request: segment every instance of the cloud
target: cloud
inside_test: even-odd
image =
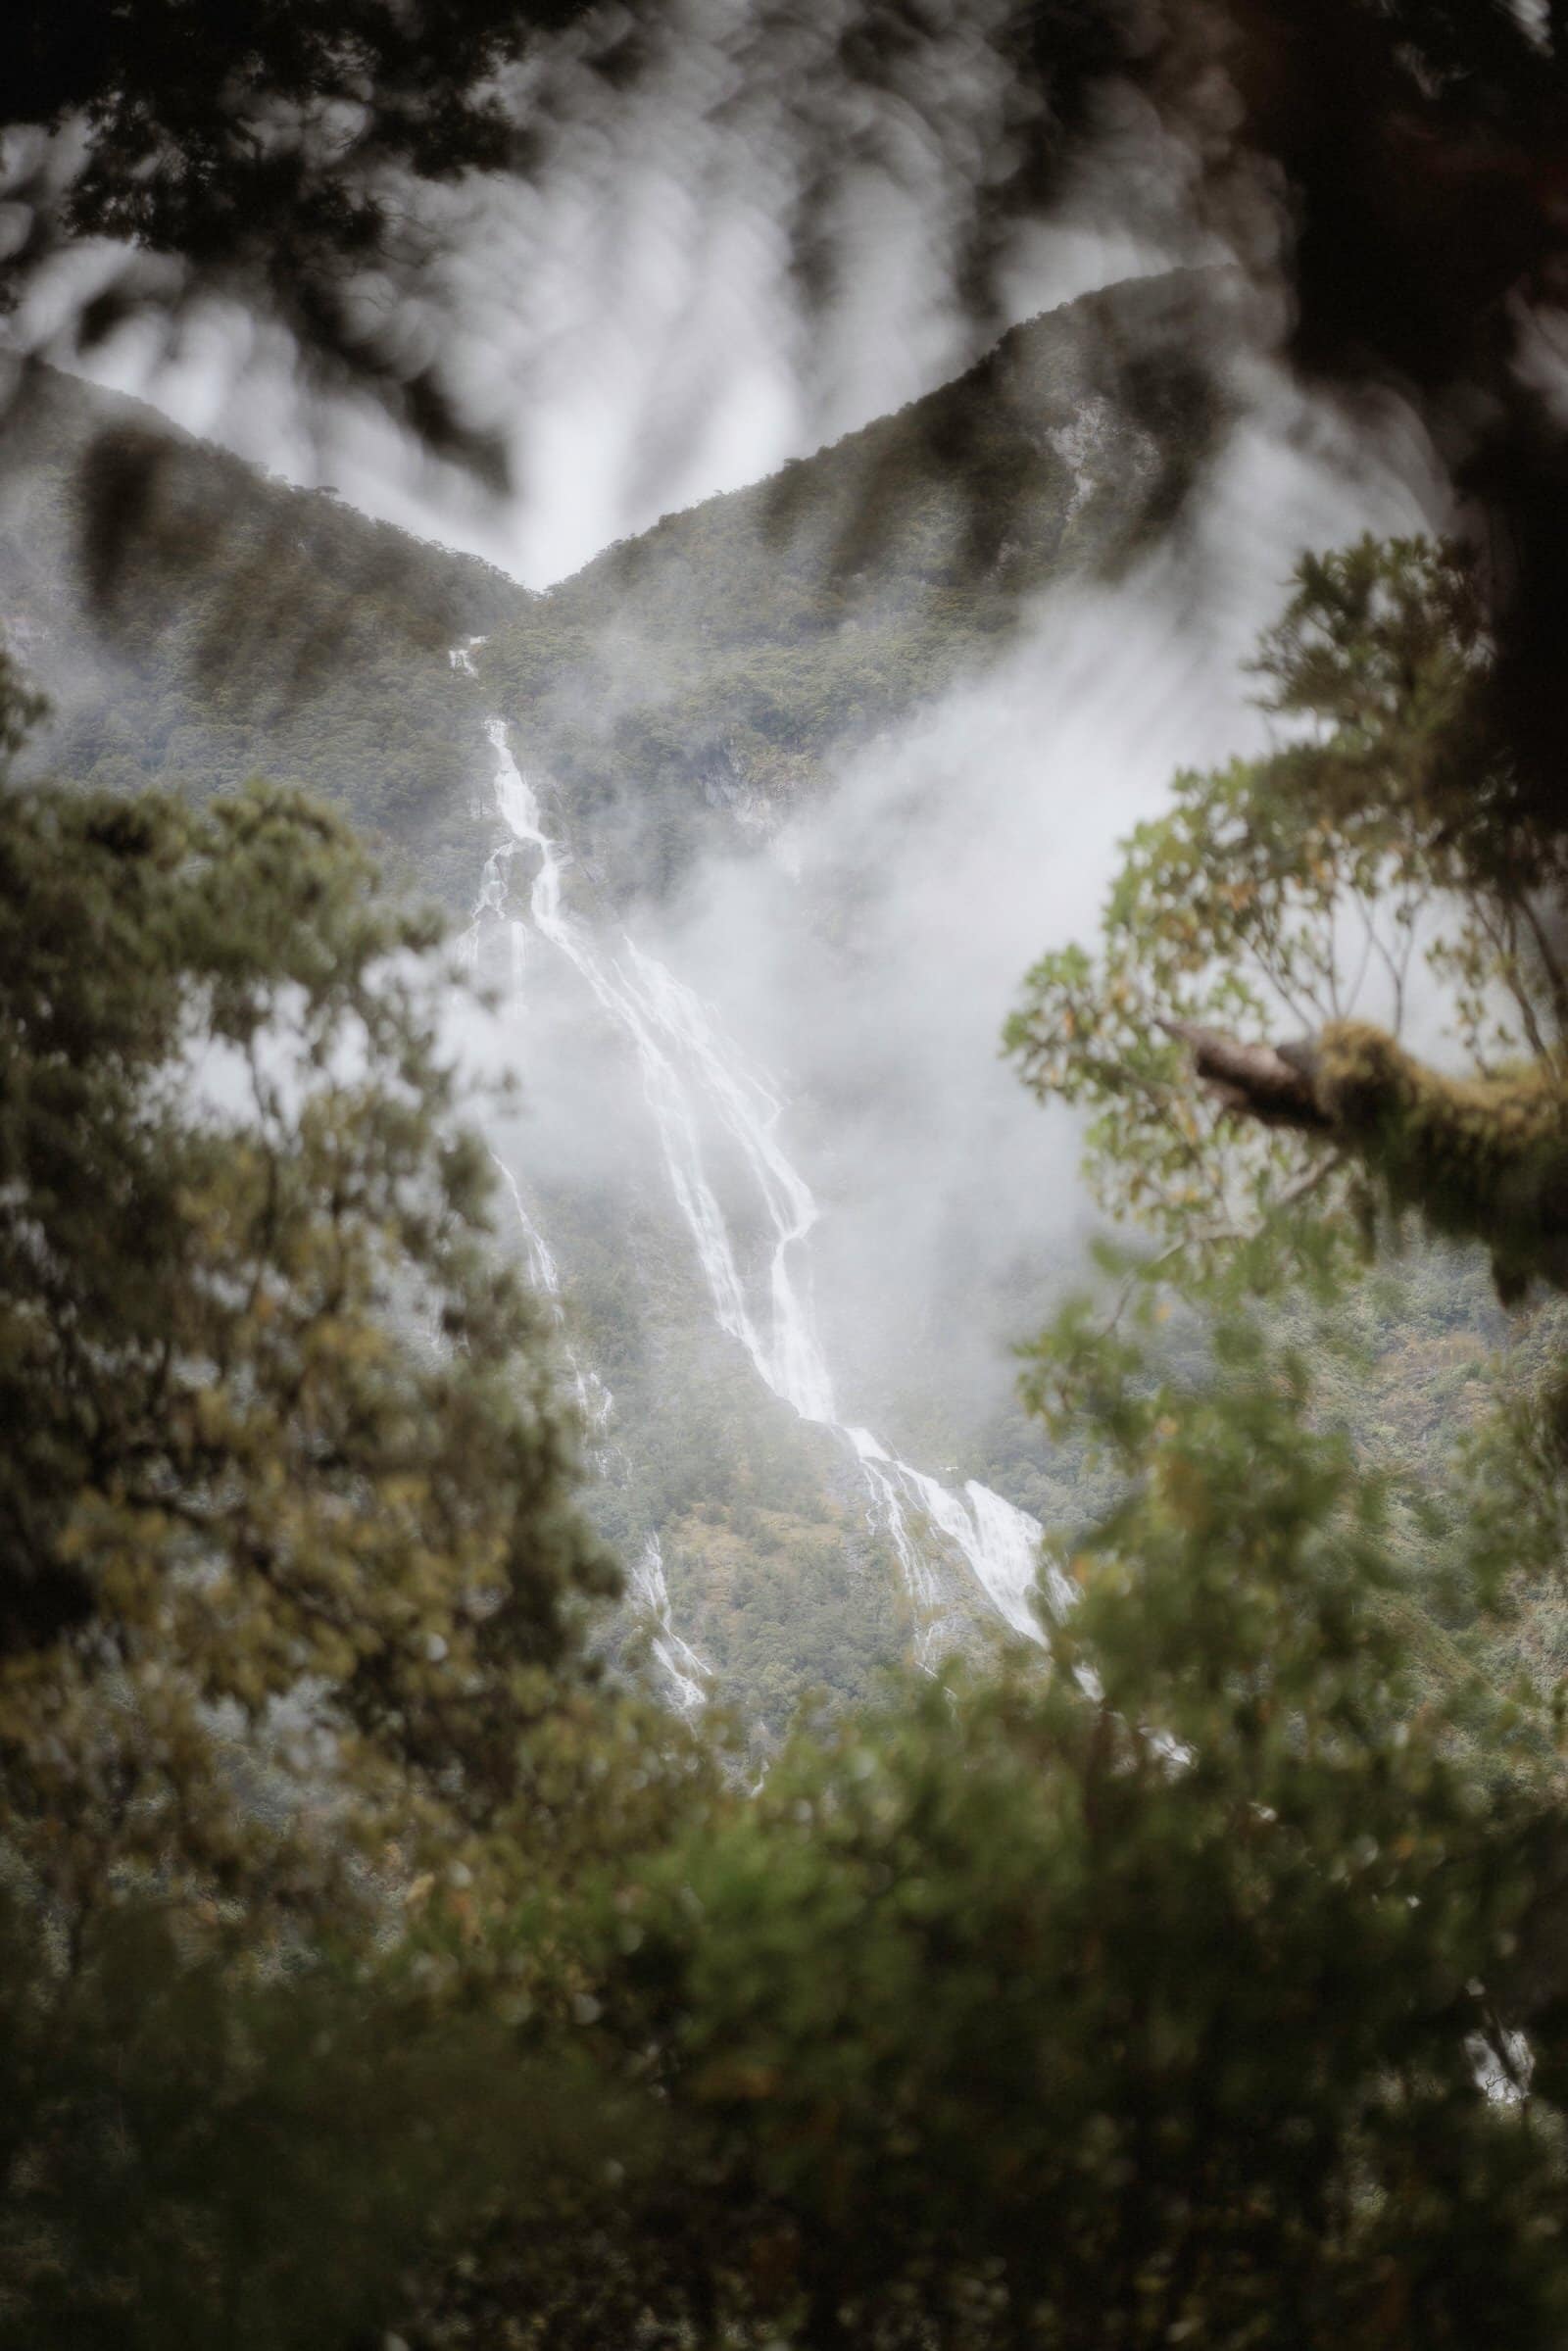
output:
[[[847,1410],[871,1419],[925,1352],[951,1390],[990,1409],[1011,1385],[1007,1341],[1024,1335],[1044,1294],[1078,1276],[1091,1212],[1076,1177],[1077,1139],[1069,1118],[1035,1105],[998,1055],[999,1031],[1029,964],[1047,948],[1092,935],[1120,838],[1163,803],[1172,771],[1262,746],[1264,721],[1249,705],[1242,665],[1303,546],[1332,544],[1363,528],[1416,530],[1442,518],[1441,486],[1419,434],[1393,409],[1375,434],[1300,398],[1258,362],[1249,364],[1254,409],[1234,436],[1191,530],[1120,586],[1054,592],[1006,658],[841,766],[829,790],[786,819],[766,854],[707,860],[675,909],[646,907],[636,919],[671,966],[720,1008],[732,1032],[783,1082],[790,1102],[781,1135],[825,1211],[812,1243],[819,1309],[835,1359],[848,1366]]]

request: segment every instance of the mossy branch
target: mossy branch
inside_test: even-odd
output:
[[[1323,1138],[1367,1166],[1395,1209],[1413,1209],[1441,1233],[1481,1241],[1490,1250],[1500,1296],[1514,1299],[1535,1277],[1568,1289],[1568,1096],[1557,1074],[1539,1063],[1488,1079],[1449,1077],[1426,1067],[1375,1025],[1350,1021],[1330,1023],[1311,1039],[1278,1046],[1246,1042],[1193,1023],[1167,1020],[1160,1025],[1190,1048],[1200,1084],[1231,1113]]]

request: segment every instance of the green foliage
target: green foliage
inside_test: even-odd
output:
[[[1300,1316],[1287,1281],[1371,1328],[1379,1371],[1352,1379],[1334,1406],[1364,1451],[1399,1479],[1407,1598],[1395,1613],[1433,1689],[1481,1671],[1500,1690],[1519,1685],[1540,1721],[1562,1678],[1562,1380],[1555,1314],[1544,1310],[1498,1357],[1461,1259],[1424,1249],[1407,1261],[1404,1296],[1358,1309],[1340,1294],[1380,1223],[1385,1245],[1403,1219],[1485,1249],[1499,1295],[1517,1301],[1534,1275],[1561,1284],[1565,1223],[1561,977],[1551,908],[1563,882],[1557,854],[1512,802],[1506,765],[1488,736],[1489,661],[1469,570],[1450,550],[1366,542],[1299,566],[1296,595],[1260,646],[1267,706],[1298,730],[1266,759],[1177,780],[1173,812],[1136,832],[1107,905],[1100,954],[1069,948],[1038,965],[1008,1039],[1033,1086],[1088,1107],[1088,1170],[1104,1205],[1153,1228],[1160,1253],[1119,1269],[1123,1299],[1152,1314],[1161,1284],[1200,1300],[1267,1286],[1283,1317]],[[1266,1035],[1285,1015],[1311,1034],[1284,1051],[1307,1082],[1322,1131],[1299,1134],[1236,1111],[1236,1096],[1198,1089],[1167,1020]],[[1385,1030],[1345,1016],[1369,963],[1396,1023],[1423,961],[1474,1068],[1461,1078],[1423,1066]],[[1409,1288],[1426,1265],[1468,1285],[1472,1358],[1443,1415],[1415,1425],[1393,1386],[1425,1379],[1445,1318],[1440,1299]],[[1032,1390],[1059,1427],[1097,1387],[1102,1317],[1088,1306],[1052,1331],[1032,1360]]]
[[[1506,766],[1488,732],[1489,660],[1470,569],[1454,551],[1417,542],[1363,542],[1298,565],[1296,591],[1252,664],[1289,735],[1265,758],[1176,779],[1171,813],[1137,829],[1107,902],[1098,954],[1073,946],[1042,960],[1007,1036],[1029,1084],[1089,1109],[1087,1171],[1104,1206],[1153,1229],[1159,1253],[1119,1268],[1123,1296],[1150,1310],[1162,1283],[1199,1301],[1268,1287],[1288,1319],[1301,1295],[1373,1324],[1374,1354],[1414,1378],[1447,1318],[1421,1268],[1450,1268],[1480,1355],[1465,1411],[1387,1440],[1389,1372],[1344,1400],[1341,1418],[1443,1521],[1407,1538],[1421,1606],[1406,1630],[1428,1641],[1433,1621],[1475,1628],[1468,1651],[1549,1690],[1540,1591],[1503,1625],[1492,1614],[1525,1555],[1544,1564],[1559,1474],[1546,1468],[1557,1380],[1541,1359],[1487,1365],[1489,1329],[1459,1259],[1427,1249],[1406,1260],[1403,1297],[1359,1310],[1342,1295],[1379,1227],[1386,1245],[1411,1216],[1458,1242],[1483,1242],[1500,1294],[1516,1298],[1533,1273],[1560,1280],[1563,1222],[1560,981],[1549,909],[1562,875],[1508,796]],[[1308,1089],[1316,1130],[1272,1125],[1232,1088],[1198,1089],[1176,1024],[1265,1035],[1285,1018],[1308,1034],[1280,1052]],[[1396,1028],[1422,968],[1475,1068],[1462,1079],[1424,1067],[1385,1030],[1348,1016],[1369,972]],[[1034,1357],[1033,1394],[1060,1424],[1093,1378],[1101,1322],[1090,1308],[1061,1322]]]
[[[1262,636],[1254,671],[1267,681],[1262,708],[1307,726],[1304,739],[1289,741],[1275,756],[1275,774],[1314,817],[1326,814],[1351,836],[1401,837],[1405,853],[1433,881],[1495,902],[1492,950],[1503,966],[1494,974],[1520,998],[1544,976],[1539,958],[1545,950],[1525,894],[1547,892],[1564,878],[1564,847],[1556,828],[1542,826],[1529,799],[1520,797],[1492,696],[1494,656],[1474,560],[1457,545],[1365,537],[1346,549],[1302,557],[1285,612]]]
[[[612,799],[622,801],[630,838],[613,876],[617,886],[661,884],[689,851],[704,802],[784,801],[821,780],[834,748],[862,741],[997,658],[1042,589],[1075,575],[1115,575],[1146,545],[1200,473],[1228,418],[1200,337],[1215,297],[1200,277],[1179,273],[1092,296],[1010,330],[979,364],[950,384],[753,487],[708,501],[611,550],[500,627],[481,658],[483,675],[513,716],[529,761],[555,774],[579,823]]]
[[[540,1314],[489,1242],[487,1154],[455,1122],[455,1080],[435,1045],[436,921],[377,896],[374,869],[336,818],[292,792],[259,785],[207,807],[21,783],[0,790],[0,1388],[8,1442],[0,1471],[0,2342],[358,2346],[502,2209],[545,2227],[655,2132],[565,2037],[525,2055],[514,2033],[537,1999],[567,2000],[559,1936],[576,1886],[634,1860],[710,1800],[715,1765],[677,1725],[602,1682],[583,1638],[619,1578],[575,1504],[573,1432],[552,1395]],[[522,1903],[529,1940],[480,1944],[487,1923]],[[15,753],[31,711],[8,693],[0,732]]]
[[[9,2186],[0,2233],[0,2344],[122,2345],[129,2351],[174,2351],[207,2340],[256,2351],[363,2342],[395,2314],[411,2258],[459,2244],[503,2194],[515,2209],[544,2206],[564,2171],[603,2165],[612,2145],[609,2100],[586,2106],[564,2051],[548,2067],[522,2061],[493,2011],[438,2012],[407,1978],[326,1964],[249,1982],[220,1955],[183,1948],[164,1919],[134,1910],[116,1917],[90,1962],[62,1976],[25,1918],[7,1908],[0,1939],[0,2157]]]
[[[353,1829],[362,1848],[392,1834],[441,1852],[493,1828],[518,1789],[517,1746],[572,1648],[581,1599],[615,1581],[570,1502],[570,1439],[545,1388],[535,1307],[485,1247],[486,1160],[452,1121],[454,1081],[432,1043],[431,919],[378,902],[369,865],[336,821],[294,794],[259,787],[202,810],[166,799],[122,800],[10,783],[0,797],[0,1393],[7,1436],[0,1490],[6,1548],[0,1617],[0,1735],[12,1857],[73,1916],[137,1886],[300,1902]]]
[[[1489,2003],[1528,1901],[1530,1805],[1475,1778],[1452,1747],[1452,1711],[1409,1721],[1400,1639],[1379,1601],[1396,1586],[1378,1502],[1343,1438],[1303,1436],[1303,1373],[1251,1331],[1233,1325],[1214,1340],[1217,1373],[1197,1390],[1105,1374],[1106,1429],[1132,1481],[1125,1504],[1078,1560],[1082,1600],[1054,1641],[1058,1672],[924,1694],[788,1750],[754,1803],[656,1863],[606,1912],[605,2018],[635,2046],[659,2046],[661,2093],[697,2150],[681,2205],[685,2275],[646,2283],[655,2319],[806,2340],[1239,2345],[1551,2343],[1562,2322],[1558,2126],[1549,2110],[1490,2103],[1475,2085],[1468,2036],[1495,2029]]]
[[[1377,1203],[1421,1209],[1440,1230],[1486,1238],[1504,1285],[1549,1266],[1561,1213],[1556,1130],[1564,979],[1542,907],[1565,880],[1556,853],[1507,804],[1505,767],[1486,729],[1488,658],[1470,570],[1452,548],[1371,540],[1298,566],[1296,593],[1251,666],[1267,682],[1262,704],[1296,730],[1264,758],[1175,779],[1172,812],[1136,829],[1105,906],[1099,954],[1067,947],[1037,964],[1005,1038],[1031,1087],[1089,1108],[1087,1173],[1108,1210],[1140,1220],[1196,1267],[1259,1226],[1269,1210],[1312,1198],[1323,1230],[1354,1235]],[[1195,1091],[1178,1026],[1267,1032],[1286,1020],[1304,1040],[1292,1053],[1311,1078],[1325,1136],[1302,1137],[1257,1116],[1236,1120],[1234,1097]],[[1423,1070],[1380,1031],[1349,1016],[1369,986],[1397,1033],[1420,973],[1441,988],[1454,1036],[1480,1071],[1468,1088]],[[1528,1051],[1541,1064],[1521,1076],[1516,1062]]]
[[[1072,946],[1048,954],[1028,975],[1025,1004],[1008,1022],[1004,1040],[1034,1091],[1092,1109],[1085,1172],[1108,1211],[1149,1222],[1161,1240],[1231,1241],[1303,1162],[1299,1143],[1258,1130],[1225,1134],[1214,1105],[1194,1095],[1184,1047],[1160,1025],[1166,1019],[1223,1022],[1262,1019],[1271,982],[1289,991],[1310,988],[1329,953],[1341,876],[1321,857],[1333,840],[1326,824],[1283,844],[1270,826],[1251,857],[1257,793],[1257,769],[1237,763],[1215,775],[1176,777],[1173,813],[1138,827],[1105,908],[1101,955]]]
[[[716,1691],[747,1725],[764,1755],[777,1742],[807,1693],[830,1697],[839,1704],[864,1703],[908,1651],[911,1629],[896,1561],[864,1526],[864,1513],[828,1506],[808,1495],[806,1508],[793,1512],[712,1503],[669,1523],[663,1531],[666,1569],[678,1620],[714,1672]]]
[[[1455,2341],[1539,2328],[1543,2318],[1483,2308],[1481,2244],[1441,2211],[1467,2167],[1537,2170],[1537,2217],[1499,2265],[1555,2298],[1563,2265],[1554,2238],[1562,1932],[1555,1886],[1562,1678],[1560,1316],[1546,1308],[1498,1371],[1469,1260],[1426,1246],[1373,1284],[1356,1241],[1383,1207],[1486,1248],[1501,1290],[1555,1267],[1560,1245],[1560,983],[1548,909],[1562,876],[1534,855],[1487,730],[1489,661],[1466,567],[1446,550],[1366,543],[1300,567],[1297,594],[1256,663],[1291,735],[1267,758],[1177,781],[1173,812],[1132,837],[1096,955],[1069,948],[1040,964],[1007,1040],[1035,1087],[1089,1108],[1088,1168],[1105,1205],[1153,1227],[1158,1255],[1115,1258],[1116,1303],[1070,1305],[1032,1350],[1027,1390],[1057,1427],[1088,1414],[1123,1483],[1123,1500],[1080,1556],[1081,1603],[1052,1639],[1059,1666],[1084,1670],[1137,1759],[1150,1737],[1181,1800],[1249,1789],[1225,1867],[1267,1874],[1299,1835],[1302,1876],[1272,1883],[1258,1916],[1302,1959],[1323,1927],[1314,2013],[1344,2004],[1335,2048],[1350,2059],[1363,2021],[1384,2043],[1363,2094],[1317,2069],[1298,2033],[1272,2115],[1317,2079],[1360,2149],[1340,2188],[1301,2181],[1290,2208],[1314,2213],[1300,2278],[1256,2325],[1255,2340]],[[1285,1017],[1312,1033],[1275,1056],[1301,1074],[1314,1117],[1270,1126],[1270,1096],[1225,1078],[1200,1097],[1172,1027],[1266,1036]],[[1453,2037],[1469,1997],[1506,2074],[1523,2052],[1502,2020],[1531,2031],[1535,2118],[1504,2152],[1426,2036]],[[1424,1069],[1385,1031],[1347,1016],[1369,963],[1397,1023],[1415,965],[1426,962],[1478,1074],[1462,1080]],[[1276,2016],[1292,2002],[1197,1851],[1166,1831],[1239,1965],[1209,2055],[1246,2024],[1248,1984],[1268,1980]],[[1268,2212],[1266,2138],[1239,2127],[1251,2154],[1249,2211]],[[1334,2317],[1314,2298],[1356,2273],[1362,2228],[1373,2263]],[[1340,1965],[1386,1976],[1398,2015],[1371,1985],[1350,1993]],[[1209,1944],[1159,1980],[1200,1983]],[[1400,2141],[1407,2127],[1429,2139],[1438,2178]],[[1288,2279],[1296,2257],[1282,2234],[1266,2267]],[[1163,1951],[1182,1952],[1183,1919],[1160,1923]],[[1144,1869],[1157,1914],[1158,1862]]]
[[[1119,1467],[1124,1500],[1077,1554],[1078,1607],[1053,1634],[1054,1667],[908,1687],[884,1708],[800,1729],[752,1797],[732,1794],[631,1867],[612,1867],[566,1928],[572,2014],[607,2080],[642,2083],[661,2120],[657,2161],[617,2173],[612,2212],[586,2187],[548,2234],[504,2213],[398,2327],[420,2351],[508,2343],[588,2345],[639,2327],[662,2339],[986,2346],[1388,2346],[1553,2345],[1565,2322],[1557,2057],[1561,1936],[1540,1933],[1557,1879],[1559,1766],[1538,1723],[1461,1667],[1433,1682],[1399,1606],[1407,1578],[1389,1494],[1321,1413],[1295,1340],[1251,1314],[1214,1322],[1196,1377],[1170,1376],[1133,1342],[1100,1343],[1094,1428]],[[556,2029],[546,2002],[524,2044],[542,2053]],[[1527,2004],[1530,2050],[1505,2030]]]

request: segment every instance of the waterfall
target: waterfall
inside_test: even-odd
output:
[[[661,1544],[657,1535],[650,1535],[632,1572],[632,1588],[653,1629],[652,1650],[671,1683],[677,1706],[682,1713],[694,1714],[706,1703],[708,1667],[672,1629],[670,1602],[664,1576]]]
[[[710,1668],[674,1630],[658,1535],[650,1535],[631,1575],[632,1591],[650,1624],[652,1652],[667,1677],[678,1711],[693,1714],[706,1704]],[[602,1475],[625,1458],[607,1437],[614,1405],[612,1394],[564,1339],[563,1349],[582,1421],[594,1444],[594,1457]],[[559,1266],[526,1203],[514,1174],[494,1151],[491,1156],[509,1192],[521,1232],[532,1285],[548,1301],[559,1328],[564,1322]]]
[[[509,1192],[522,1235],[531,1284],[548,1300],[559,1328],[564,1322],[560,1275],[554,1255],[525,1204],[516,1178],[498,1154],[490,1154]],[[564,1352],[580,1415],[591,1438],[604,1436],[613,1410],[613,1395],[592,1370],[584,1367],[570,1345],[564,1343]]]
[[[916,1610],[929,1617],[940,1601],[940,1585],[930,1553],[932,1532],[962,1560],[997,1615],[1014,1633],[1039,1642],[1043,1637],[1030,1603],[1041,1560],[1042,1530],[1037,1521],[974,1480],[957,1493],[890,1453],[868,1430],[841,1421],[810,1305],[807,1243],[818,1213],[811,1193],[777,1139],[784,1104],[765,1078],[752,1069],[697,994],[628,937],[610,951],[562,906],[566,854],[544,833],[537,797],[511,754],[505,720],[492,716],[485,728],[496,755],[495,796],[507,837],[485,864],[464,952],[473,960],[487,915],[507,920],[511,864],[522,850],[535,854],[528,902],[533,930],[564,958],[633,1048],[673,1198],[695,1249],[718,1326],[741,1345],[763,1384],[806,1421],[826,1427],[842,1440],[866,1490],[872,1521],[886,1531]],[[704,1110],[736,1145],[773,1238],[764,1298],[749,1296],[725,1218],[709,1176],[703,1147]],[[679,1693],[692,1653],[668,1631],[668,1598],[658,1542],[652,1538],[632,1579],[661,1631],[654,1646]],[[554,1297],[559,1287],[554,1262],[514,1187],[534,1277]],[[1053,1569],[1045,1580],[1049,1603],[1059,1614],[1071,1590]],[[518,969],[525,926],[512,919],[514,968]]]
[[[632,1591],[650,1624],[653,1654],[665,1673],[678,1710],[691,1715],[706,1703],[710,1668],[674,1630],[658,1535],[650,1535],[631,1575]],[[490,1154],[508,1191],[521,1234],[531,1286],[547,1300],[559,1329],[564,1322],[557,1259],[524,1200],[517,1178],[496,1152]],[[601,1474],[609,1472],[620,1454],[607,1437],[613,1410],[613,1395],[564,1338],[563,1351],[578,1409]],[[507,866],[518,843],[514,837],[486,861],[463,951],[470,968],[476,959],[486,913],[504,916],[507,894]],[[514,977],[520,971],[522,924],[512,923]],[[453,664],[475,676],[466,648],[453,653]]]

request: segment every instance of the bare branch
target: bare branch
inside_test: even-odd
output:
[[[1328,1132],[1332,1123],[1317,1102],[1309,1076],[1298,1063],[1272,1045],[1245,1043],[1201,1024],[1162,1018],[1159,1027],[1191,1048],[1198,1079],[1224,1108],[1269,1126],[1317,1133]]]

